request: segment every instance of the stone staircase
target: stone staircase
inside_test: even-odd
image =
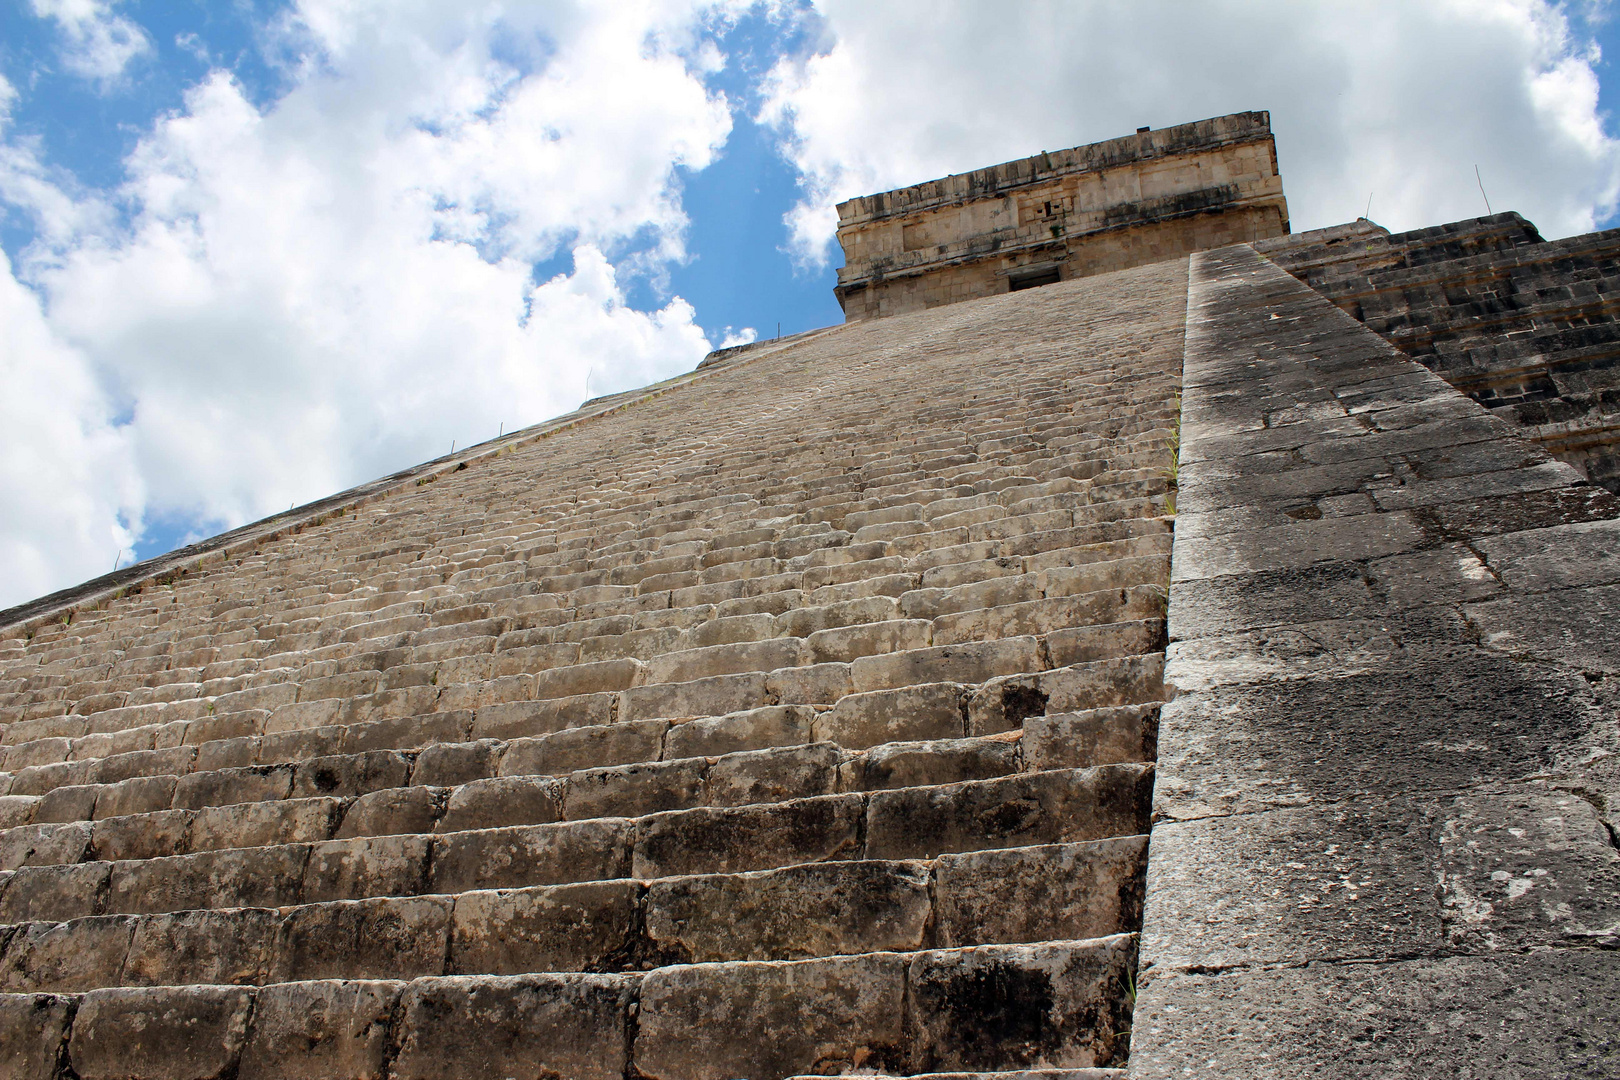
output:
[[[1256,243],[1255,248],[1482,405],[1502,414],[1559,458],[1576,466],[1592,481],[1620,494],[1620,229],[1548,242],[1518,213],[1505,213],[1394,235],[1366,222]]]
[[[119,598],[12,620],[0,643],[0,1077],[587,1077],[775,1080],[794,1075],[1089,1077],[1120,1075],[1128,1050],[1162,679],[1186,265],[1178,261],[732,352],[695,379],[626,398],[590,421],[514,442],[466,467],[367,493],[299,532],[140,583]]]

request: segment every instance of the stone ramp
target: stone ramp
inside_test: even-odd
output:
[[[813,1072],[1107,1076],[1126,1059],[1162,678],[1185,266],[1175,263],[834,331],[736,357],[687,383],[336,509],[324,521],[123,596],[12,626],[0,644],[0,1073],[27,1077],[492,1076],[775,1078]]]
[[[1166,678],[1178,691],[1163,711],[1132,1077],[1620,1076],[1617,936],[1620,932],[1619,759],[1620,623],[1620,503],[1246,247],[1193,257]]]

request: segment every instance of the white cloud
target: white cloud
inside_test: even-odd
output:
[[[730,132],[728,104],[702,84],[716,57],[691,30],[707,9],[670,3],[562,4],[513,13],[498,6],[374,5],[307,0],[278,29],[293,86],[275,102],[257,107],[227,72],[215,71],[188,92],[182,108],[155,121],[125,162],[127,181],[117,193],[83,192],[45,166],[31,143],[0,141],[0,198],[33,215],[39,238],[17,269],[1,276],[8,408],[77,434],[32,443],[34,428],[1,427],[0,504],[15,527],[1,542],[0,607],[110,568],[118,514],[232,526],[446,452],[567,410],[585,398],[688,371],[711,346],[679,298],[650,313],[627,306],[622,274],[654,270],[685,254],[675,166],[705,167]],[[572,268],[536,282],[533,264],[571,256]],[[10,334],[12,309],[32,319],[26,338]],[[41,472],[32,445],[55,462]]]
[[[0,387],[0,430],[6,435],[0,445],[0,559],[5,571],[0,587],[0,604],[44,593],[88,575],[111,570],[118,553],[132,545],[132,533],[122,524],[142,503],[142,483],[134,469],[123,432],[113,426],[111,411],[84,355],[64,344],[48,325],[34,294],[16,282],[8,259],[0,256]]]
[[[1415,228],[1485,213],[1473,170],[1478,163],[1495,209],[1518,209],[1553,237],[1589,230],[1614,209],[1620,186],[1620,154],[1598,117],[1592,49],[1574,40],[1561,9],[1538,0],[1449,0],[1439,3],[1379,0],[1356,4],[1144,1],[1128,4],[1067,0],[986,6],[973,0],[934,0],[926,24],[856,0],[817,0],[828,44],[814,55],[783,60],[775,69],[763,116],[782,131],[789,158],[804,172],[806,197],[788,218],[798,254],[814,262],[829,257],[838,200],[1063,147],[1240,110],[1270,109],[1295,230],[1344,222],[1360,215],[1372,194],[1372,218],[1393,229]]]
[[[31,0],[35,16],[54,19],[64,40],[61,54],[64,65],[75,74],[107,85],[118,79],[131,61],[151,49],[150,41],[138,25],[112,11],[112,4],[103,0]]]

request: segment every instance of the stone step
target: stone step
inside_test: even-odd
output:
[[[787,672],[741,674],[648,688],[645,696],[589,694],[559,701],[502,701],[473,710],[363,725],[291,730],[23,768],[0,795],[0,825],[97,819],[138,813],[305,795],[353,796],[384,788],[442,781],[454,752],[444,745],[482,736],[540,731],[549,734],[486,744],[500,759],[493,775],[560,774],[576,769],[658,760],[699,748],[713,754],[725,729],[754,734],[787,724],[799,732],[794,741],[828,740],[856,750],[874,744],[853,739],[842,702],[874,691],[943,683],[962,686],[1011,673],[1040,670],[1054,660],[1098,682],[1097,704],[1138,704],[1144,679],[1151,681],[1164,640],[1160,618],[1124,623],[1103,622],[1052,633],[925,648]],[[1099,602],[1115,613],[1163,616],[1163,591],[1156,585],[1058,600],[1067,615],[1089,612]],[[829,716],[812,705],[761,707],[760,697],[839,701]],[[1003,610],[999,629],[1030,629],[1030,617],[1017,605]],[[419,753],[377,747],[378,742],[440,743]],[[656,714],[719,719],[695,729]],[[890,736],[875,741],[963,735],[956,731]],[[749,748],[784,744],[781,737]]]
[[[1136,836],[1074,844],[989,850],[919,861],[851,861],[805,864],[769,871],[463,892],[452,896],[392,897],[267,909],[233,908],[132,916],[105,916],[0,927],[0,991],[68,993],[118,986],[213,984],[256,985],[317,979],[413,978],[442,975],[633,971],[668,963],[801,959],[845,954],[1090,938],[1129,932],[1140,924],[1148,838]]]
[[[640,681],[645,670],[639,661],[598,661],[530,674],[521,672],[441,686],[427,684],[439,674],[407,665],[388,670],[405,684],[375,690],[375,683],[343,684],[355,692],[339,706],[340,698],[294,701],[252,696],[275,688],[267,687],[214,699],[172,703],[171,713],[185,705],[186,719],[166,724],[136,723],[148,713],[139,709],[126,727],[115,721],[129,709],[114,709],[82,716],[43,717],[7,731],[2,763],[12,771],[159,747],[194,746],[227,737],[283,732],[340,723],[361,723],[373,716],[392,719],[432,710],[444,712],[519,699],[618,695],[615,683]],[[1064,598],[1042,622],[1030,622],[1021,632],[1039,634],[1087,623],[1151,618],[1151,603],[1114,595],[1116,581],[1123,587],[1137,579],[1167,580],[1168,569],[1151,556],[1087,564],[1078,548],[1043,553],[1038,574],[1021,579],[1036,587],[1035,597]],[[830,654],[854,659],[865,652],[850,623],[905,620],[899,599],[873,595],[822,607],[851,608],[864,598],[871,620],[839,618],[834,625],[795,624],[813,637],[818,629],[841,630],[843,641],[807,642],[801,661],[823,663]],[[980,608],[948,595],[961,590],[925,590],[916,594],[939,611],[930,617],[926,637],[943,631],[961,641],[964,615]],[[359,676],[378,678],[377,671],[353,671],[315,680],[313,685]],[[879,637],[863,647],[886,652]],[[768,671],[777,666],[767,662],[755,670]],[[626,627],[616,638],[637,634]],[[289,694],[300,689],[288,682]],[[888,611],[871,608],[887,603]],[[316,688],[310,694],[333,692]]]
[[[17,826],[0,833],[0,869],[173,856],[222,849],[412,833],[459,831],[472,826],[530,824],[567,818],[562,786],[541,776],[521,775],[469,781],[457,788],[427,787],[382,790],[357,798],[315,797],[108,818],[94,822]],[[1023,728],[991,736],[883,743],[856,754],[841,754],[834,791],[853,792],[954,783],[1018,773],[1153,760],[1155,754],[1159,705],[1152,703],[1023,718]],[[466,760],[489,748],[478,743],[448,746],[453,753],[440,776],[474,773]],[[966,687],[943,687],[946,720],[962,726]],[[697,733],[706,741],[717,741],[734,733],[722,730]],[[732,761],[773,766],[768,754],[763,758],[733,757]],[[873,716],[892,694],[869,698]]]
[[[271,671],[227,677],[223,683],[206,669],[197,669],[192,691],[184,700],[155,700],[143,705],[103,699],[94,683],[77,682],[78,713],[12,724],[0,740],[10,745],[43,735],[78,739],[93,732],[105,735],[131,727],[153,727],[149,719],[154,713],[178,714],[187,701],[224,713],[259,706],[318,717],[321,703],[392,688],[380,680],[382,672],[432,667],[438,685],[450,685],[527,669],[531,673],[567,664],[588,642],[622,638],[626,632],[643,631],[640,650],[648,656],[700,646],[709,633],[697,618],[690,627],[670,610],[644,611],[638,606],[625,617],[657,616],[658,626],[601,626],[599,634],[577,633],[565,638],[569,627],[603,620],[581,619],[578,609],[546,609],[547,618],[535,619],[532,612],[518,620],[535,625],[521,629],[505,616],[430,626],[375,627],[376,633],[392,630],[375,668],[352,666],[353,653],[364,655],[364,641],[358,637],[344,649],[337,642],[321,649],[339,649],[337,656],[306,662],[309,653],[268,656],[268,665],[282,664],[279,684],[259,684]],[[1029,546],[1009,540],[988,541],[990,558],[1027,560],[1032,571],[1052,564],[1065,548],[1071,549],[1070,562],[1097,561],[1106,553],[1084,549],[1120,542],[1115,530],[1086,527],[1035,534]],[[794,598],[772,616],[803,606],[804,589],[785,590]],[[147,679],[162,679],[157,688],[173,683],[177,673],[155,671]],[[914,565],[932,553],[926,550],[908,555],[907,562]],[[288,687],[296,700],[284,700],[272,685]],[[1148,553],[1139,547],[1126,558],[1143,558]],[[1016,547],[1030,546],[1035,555],[1019,554]],[[405,618],[433,620],[426,612]],[[257,680],[251,687],[241,683],[246,678]],[[956,538],[938,533],[942,541]]]
[[[161,1080],[215,1076],[344,1079],[555,1075],[586,1080],[622,1080],[631,1064],[647,1080],[703,1080],[718,1076],[773,1080],[818,1071],[882,1070],[899,1076],[1056,1065],[1067,1069],[1122,1065],[1128,1050],[1129,994],[1137,957],[1133,934],[1094,939],[771,962],[735,962],[662,967],[640,974],[558,974],[440,977],[408,981],[319,981],[274,984],[259,988],[222,986],[114,988],[73,995],[0,994],[0,1036],[14,1076],[51,1078],[61,1060],[83,1078],[140,1077]]]
[[[22,867],[0,878],[0,922],[64,921],[101,914],[144,914],[231,907],[275,907],[387,896],[450,895],[472,890],[772,869],[789,864],[856,859],[920,859],[991,848],[1079,842],[1147,831],[1154,770],[1150,764],[1116,764],[921,787],[822,796],[740,807],[675,810],[633,818],[606,818],[433,834],[411,834],[216,850],[169,857]]]

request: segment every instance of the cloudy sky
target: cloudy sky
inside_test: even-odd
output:
[[[388,0],[0,0],[0,606],[25,600],[144,557],[570,409],[584,399],[690,370],[711,347],[833,323],[834,204],[841,199],[1061,147],[1240,110],[1270,109],[1295,230],[1370,216],[1396,230],[1483,214],[1476,164],[1493,207],[1524,212],[1551,238],[1611,225],[1620,188],[1620,130],[1609,111],[1620,89],[1620,40],[1607,2],[1526,0],[963,2],[613,0],[609,3]]]

